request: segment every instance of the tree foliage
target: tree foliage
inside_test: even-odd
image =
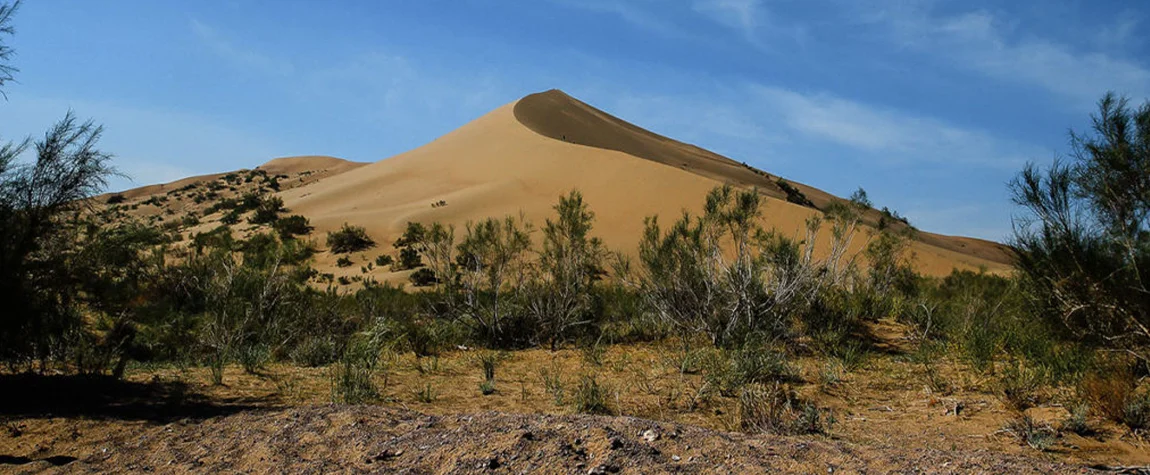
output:
[[[1016,251],[1018,267],[1025,275],[1044,316],[1077,337],[1109,347],[1128,350],[1150,362],[1150,288],[1147,284],[1150,256],[1150,102],[1133,109],[1127,99],[1108,94],[1100,100],[1089,134],[1072,133],[1069,160],[1060,160],[1044,170],[1030,163],[1010,184],[1015,203],[1023,207],[1026,212],[1015,219],[1013,245]]]

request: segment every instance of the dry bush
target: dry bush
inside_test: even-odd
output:
[[[1107,371],[1103,370],[1085,377],[1078,385],[1078,394],[1080,399],[1088,404],[1098,414],[1110,420],[1120,423],[1124,421],[1127,404],[1135,398],[1135,382],[1133,376],[1127,371]]]
[[[811,403],[801,401],[794,392],[784,385],[778,382],[771,384],[749,384],[740,391],[738,405],[738,422],[741,429],[752,434],[760,432],[784,435],[796,435],[828,432],[834,421],[833,414],[825,414]]]

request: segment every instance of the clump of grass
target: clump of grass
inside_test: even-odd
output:
[[[1044,451],[1048,450],[1053,444],[1057,436],[1057,431],[1047,424],[1038,423],[1028,416],[1020,413],[1019,415],[1007,422],[1005,429],[1013,434],[1022,442],[1037,450]]]
[[[796,435],[828,432],[835,421],[833,414],[823,412],[811,403],[800,401],[794,392],[781,383],[776,382],[769,384],[750,384],[740,389],[738,404],[738,424],[743,431],[753,433],[768,433],[784,435]]]
[[[1074,433],[1083,436],[1091,435],[1095,433],[1095,429],[1091,425],[1089,419],[1089,404],[1077,404],[1070,408],[1070,412],[1067,418],[1063,420],[1060,426],[1061,430]]]
[[[605,348],[597,340],[596,342],[583,345],[580,347],[583,362],[587,365],[595,367],[600,367],[603,365],[605,357]]]
[[[599,382],[595,376],[591,375],[583,375],[572,397],[575,411],[580,413],[613,415],[613,411],[609,403],[609,390],[607,386]]]
[[[438,398],[438,394],[429,382],[422,387],[414,391],[415,396],[417,401],[420,402],[429,404],[433,402]]]
[[[743,386],[754,383],[763,383],[771,381],[794,378],[795,370],[788,363],[784,352],[749,346],[738,350],[720,353],[713,356],[706,366],[705,380],[722,395],[728,397],[735,397]]]
[[[566,394],[565,385],[557,368],[548,369],[543,367],[540,372],[546,392],[552,396],[555,405],[560,406],[564,404]]]
[[[1004,369],[995,384],[995,390],[998,396],[1008,408],[1017,411],[1023,411],[1035,405],[1038,399],[1037,391],[1042,384],[1041,375],[1036,371],[1017,363],[1008,366]]]
[[[496,391],[495,384],[493,380],[486,380],[479,384],[480,390],[483,395],[491,395]]]
[[[495,381],[496,367],[507,357],[504,353],[489,351],[480,353],[476,359],[483,373],[484,380],[480,385],[481,392],[485,395],[489,395],[495,393]]]
[[[835,386],[842,382],[842,375],[845,367],[838,361],[832,360],[823,365],[819,373],[819,385],[825,388]]]
[[[333,401],[348,404],[359,404],[376,400],[379,396],[379,391],[372,379],[379,359],[379,350],[372,345],[365,342],[353,341],[346,349],[338,364],[331,369],[331,384]]]
[[[424,375],[435,374],[440,371],[440,361],[438,355],[432,355],[428,357],[417,358],[415,364],[415,368],[419,374]]]

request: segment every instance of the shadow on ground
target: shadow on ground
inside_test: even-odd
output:
[[[231,414],[245,410],[264,409],[274,406],[271,400],[228,400],[210,399],[195,392],[186,383],[166,381],[138,382],[125,381],[105,376],[76,376],[20,374],[16,375],[0,375],[0,418],[82,417],[148,421],[161,423],[184,419],[200,419]]]

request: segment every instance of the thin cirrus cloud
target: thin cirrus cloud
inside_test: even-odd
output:
[[[892,40],[902,47],[940,58],[953,67],[973,71],[997,80],[1041,88],[1060,97],[1069,99],[1075,108],[1088,109],[1103,91],[1113,90],[1139,97],[1150,95],[1150,68],[1130,58],[1070,46],[1049,37],[1022,34],[995,15],[984,10],[951,15],[936,15],[927,7],[878,9],[862,17],[884,29]]]
[[[892,165],[911,162],[960,163],[985,167],[1015,169],[1038,152],[1037,147],[998,138],[977,129],[955,125],[939,119],[862,103],[823,93],[802,93],[773,86],[753,85],[749,87],[752,97],[777,114],[775,118],[784,127],[792,132],[793,140],[823,141],[838,144],[866,154],[875,156]]]

